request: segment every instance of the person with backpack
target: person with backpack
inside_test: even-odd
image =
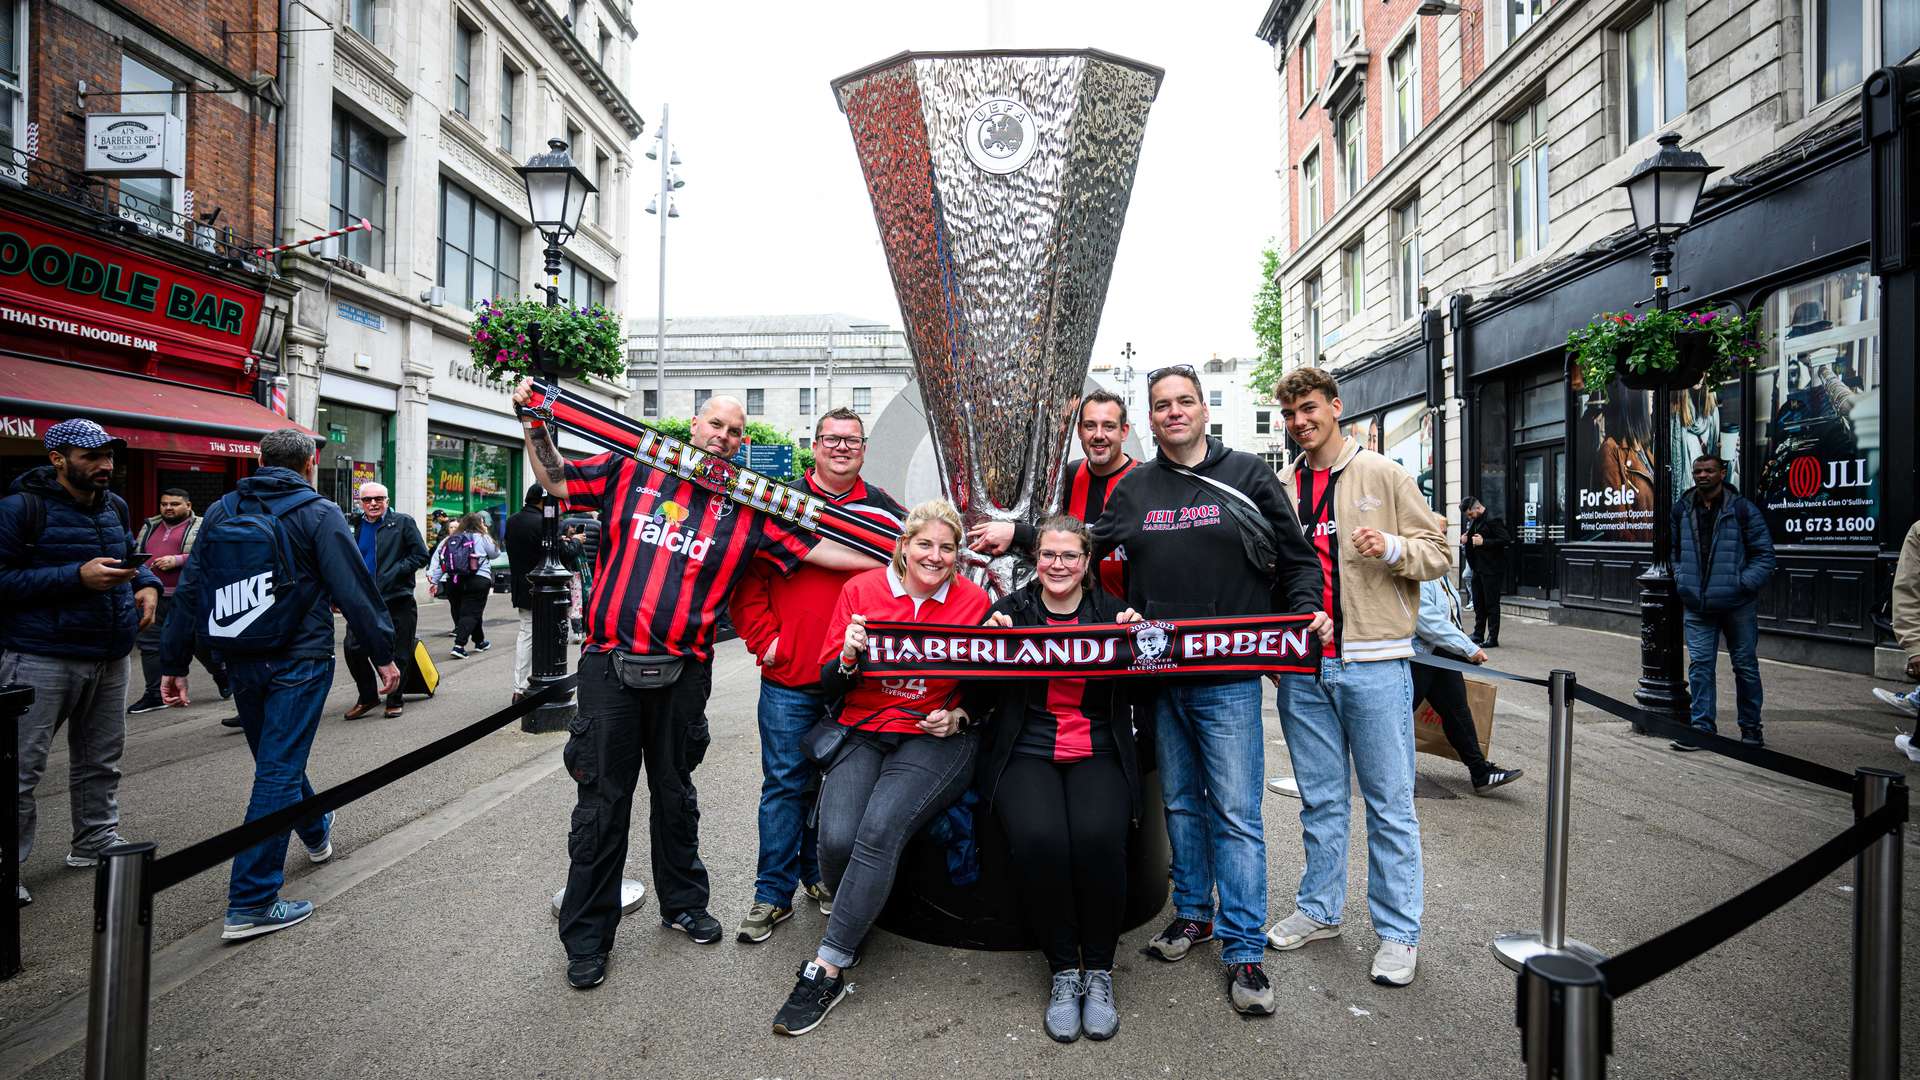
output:
[[[186,566],[162,640],[162,697],[170,705],[188,705],[186,675],[196,639],[205,636],[226,660],[242,727],[257,763],[245,820],[265,817],[314,794],[305,769],[335,670],[333,610],[337,608],[379,672],[382,693],[393,693],[400,685],[390,616],[340,508],[311,487],[317,464],[316,440],[303,430],[288,428],[270,432],[259,440],[260,469],[208,509],[192,560]],[[239,854],[233,861],[223,939],[237,940],[274,932],[304,921],[314,911],[311,901],[280,899],[289,838],[284,831]],[[332,857],[333,813],[295,825],[311,863],[324,863]]]
[[[465,646],[472,640],[477,651],[487,651],[493,643],[486,638],[483,622],[484,610],[493,586],[491,562],[502,553],[488,533],[487,514],[472,512],[461,517],[457,529],[440,545],[429,568],[429,579],[440,596],[448,598],[453,610],[455,643],[450,653],[451,658],[464,659],[469,655]]]
[[[135,551],[126,502],[110,490],[116,450],[125,445],[91,420],[75,419],[52,425],[42,438],[50,462],[20,476],[0,507],[0,685],[25,684],[35,687],[34,701],[20,720],[18,742],[18,828],[13,857],[24,864],[33,847],[36,819],[34,791],[45,770],[53,738],[63,724],[67,727],[72,839],[65,863],[74,868],[95,866],[100,850],[120,842],[117,798],[132,653],[138,633],[152,623],[162,588],[156,575],[127,557]],[[17,886],[17,904],[32,902],[24,884]]]

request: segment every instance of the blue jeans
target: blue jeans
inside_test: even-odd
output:
[[[1300,910],[1323,925],[1341,923],[1346,899],[1350,821],[1349,758],[1365,805],[1368,854],[1368,908],[1376,931],[1382,939],[1417,947],[1423,910],[1423,874],[1419,829],[1413,802],[1414,750],[1410,664],[1405,660],[1358,662],[1324,659],[1319,681],[1299,676],[1283,676],[1278,694],[1278,708],[1302,801],[1301,820],[1307,861],[1295,902]]]
[[[228,664],[235,708],[257,765],[245,820],[252,821],[290,806],[314,793],[304,771],[333,679],[335,660],[327,659],[245,660]],[[229,886],[228,912],[256,910],[276,901],[283,879],[289,839],[284,833],[244,851],[234,859]],[[326,840],[326,830],[317,818],[295,827],[303,842],[312,847]]]
[[[819,883],[821,876],[817,854],[817,828],[808,824],[810,791],[818,772],[806,752],[806,737],[813,724],[827,714],[828,702],[820,691],[791,688],[762,680],[758,708],[763,781],[758,813],[759,849],[755,901],[791,909],[798,885]]]
[[[1763,695],[1757,656],[1757,602],[1751,602],[1731,611],[1707,613],[1684,610],[1684,630],[1689,662],[1689,683],[1692,725],[1712,733],[1717,727],[1716,680],[1717,645],[1724,634],[1735,678],[1738,726],[1745,732],[1760,732]]]
[[[1208,684],[1169,682],[1158,692],[1154,707],[1157,752],[1172,856],[1173,900],[1177,917],[1214,922],[1217,887],[1218,917],[1215,931],[1222,944],[1222,961],[1228,964],[1261,962],[1264,950],[1263,926],[1267,915],[1267,865],[1262,818],[1264,767],[1261,682],[1256,678]]]

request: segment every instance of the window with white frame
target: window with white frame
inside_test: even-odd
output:
[[[853,387],[851,393],[851,406],[856,413],[867,414],[872,411],[872,389],[868,387]]]
[[[28,37],[27,30],[28,0],[0,0],[0,151],[25,148],[28,119],[26,111],[25,81]],[[13,169],[15,163],[10,155],[0,156],[0,171]]]
[[[388,165],[388,139],[352,114],[336,107],[333,118],[329,198],[329,230],[340,229],[364,219],[371,224],[371,229],[350,233],[335,240],[340,255],[371,269],[384,270],[384,252],[386,232],[385,205]]]
[[[1681,115],[1686,109],[1686,75],[1685,0],[1661,0],[1621,33],[1621,60],[1624,97],[1623,128],[1628,145],[1639,141]]]
[[[1823,102],[1859,85],[1866,70],[1902,63],[1920,49],[1920,5],[1911,0],[1806,0],[1810,29],[1807,40],[1815,103]]]
[[[1365,183],[1365,144],[1363,126],[1364,102],[1356,101],[1341,117],[1336,126],[1336,134],[1339,176],[1338,193],[1343,200],[1354,196]]]
[[[1304,321],[1304,335],[1305,359],[1306,363],[1316,363],[1321,352],[1322,332],[1321,314],[1322,282],[1317,274],[1303,281],[1302,302]]]
[[[1350,319],[1357,319],[1363,314],[1365,306],[1364,261],[1364,248],[1363,241],[1356,240],[1353,244],[1344,249],[1341,256],[1342,272],[1347,301],[1347,314]]]
[[[501,149],[511,154],[515,147],[514,116],[521,75],[519,70],[510,63],[503,61],[500,74],[498,143]]]
[[[133,55],[122,55],[120,100],[126,112],[168,112],[184,121],[186,114],[185,85]],[[181,211],[182,182],[175,178],[128,178],[120,179],[120,215],[170,234],[183,233],[173,215]]]
[[[376,0],[346,0],[346,9],[348,25],[369,41],[374,40]]]
[[[1388,128],[1390,152],[1396,152],[1410,143],[1418,132],[1420,108],[1419,97],[1418,46],[1417,36],[1410,34],[1389,54],[1388,63],[1390,94]]]
[[[452,110],[463,117],[471,118],[473,75],[473,62],[475,57],[478,35],[477,31],[463,19],[456,17],[453,47],[453,87]]]
[[[1309,154],[1301,162],[1300,208],[1301,236],[1304,240],[1319,228],[1322,207],[1319,153],[1317,149]]]
[[[1310,28],[1299,44],[1300,102],[1302,106],[1314,95],[1318,85],[1317,56],[1317,42],[1315,32]]]
[[[1361,0],[1333,0],[1332,15],[1334,53],[1338,54],[1351,40],[1361,34],[1363,26]]]
[[[1507,123],[1509,225],[1511,236],[1510,254],[1514,262],[1522,261],[1545,249],[1548,241],[1548,146],[1545,101],[1541,98]]]
[[[1270,410],[1257,410],[1255,414],[1255,435],[1271,435],[1273,430],[1272,419],[1272,414]]]
[[[1223,406],[1223,391],[1219,389],[1208,390],[1208,407],[1215,408]]]
[[[801,416],[809,416],[813,414],[815,406],[814,399],[815,390],[810,387],[803,387],[798,389],[798,410]]]
[[[1393,228],[1395,249],[1394,272],[1394,298],[1396,317],[1403,321],[1413,319],[1419,312],[1419,288],[1423,272],[1420,236],[1420,214],[1418,195],[1393,210]]]
[[[1508,19],[1508,40],[1517,39],[1541,18],[1549,0],[1505,0]]]
[[[659,413],[658,391],[654,389],[646,389],[642,391],[643,405],[643,417],[657,417]]]
[[[765,390],[760,388],[750,388],[746,391],[745,406],[746,414],[755,416],[765,414]]]

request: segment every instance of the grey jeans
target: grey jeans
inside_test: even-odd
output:
[[[37,817],[34,792],[45,771],[54,735],[65,724],[70,754],[69,783],[74,850],[91,851],[114,841],[119,821],[117,790],[121,775],[119,764],[125,740],[130,655],[110,660],[69,660],[28,653],[4,652],[0,654],[0,685],[22,683],[35,687],[34,701],[20,721],[18,740],[18,860],[24,864],[32,849]]]
[[[849,966],[888,898],[903,850],[911,837],[962,793],[971,778],[978,740],[973,732],[944,738],[915,734],[868,735],[855,731],[823,779],[818,807],[818,856],[823,878],[834,893],[834,907],[819,952],[821,958],[841,968]]]

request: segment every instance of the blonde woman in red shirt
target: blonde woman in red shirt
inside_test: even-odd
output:
[[[829,698],[840,698],[837,721],[849,729],[843,742],[824,766],[818,808],[820,865],[836,902],[817,956],[799,971],[796,986],[774,1020],[774,1032],[795,1036],[811,1031],[846,994],[844,969],[856,963],[863,940],[887,900],[905,843],[931,818],[958,797],[971,780],[978,745],[955,680],[905,678],[871,679],[861,677],[867,620],[978,627],[984,620],[991,603],[981,588],[955,574],[964,531],[958,512],[943,499],[917,505],[909,514],[889,566],[859,574],[845,584],[826,629],[821,688]]]

